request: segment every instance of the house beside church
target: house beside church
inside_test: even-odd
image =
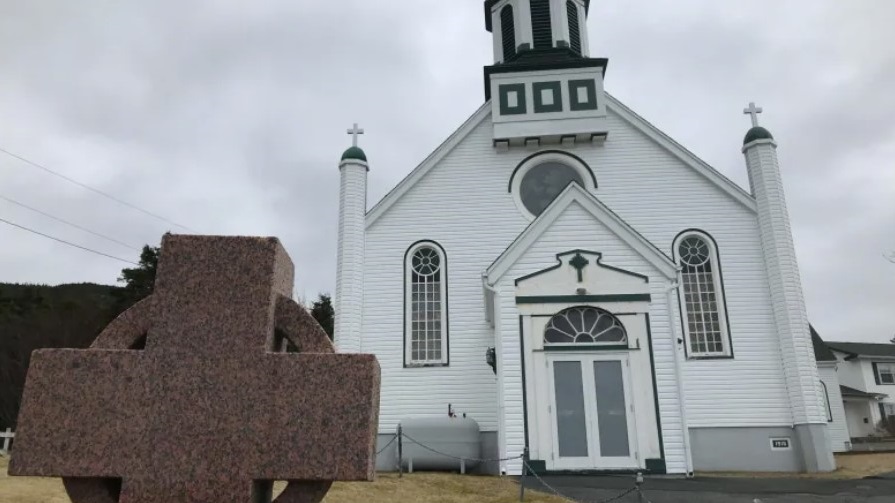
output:
[[[489,0],[484,3],[486,28],[493,34],[494,64],[484,69],[484,104],[427,158],[378,203],[367,206],[367,176],[375,176],[375,162],[355,143],[341,158],[335,341],[341,352],[375,353],[382,367],[379,448],[394,438],[398,424],[410,418],[446,418],[449,410],[478,422],[483,457],[504,459],[496,469],[513,476],[523,472],[523,454],[534,471],[642,471],[686,475],[696,470],[826,471],[835,469],[825,396],[814,354],[784,194],[775,138],[756,120],[760,109],[751,104],[752,123],[742,147],[750,187],[742,189],[604,90],[608,60],[590,55],[586,24],[589,0]],[[384,450],[379,466],[394,466],[392,450]]]
[[[880,427],[881,423],[886,420],[895,421],[895,344],[843,342],[826,342],[836,360],[844,411],[847,422],[850,438],[878,437],[883,434]]]

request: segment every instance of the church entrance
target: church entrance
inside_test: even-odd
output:
[[[557,255],[560,264],[516,280],[516,305],[519,313],[523,395],[521,424],[533,469],[547,471],[623,471],[643,469],[658,472],[664,471],[664,451],[659,429],[657,390],[653,370],[652,339],[649,316],[652,303],[649,280],[644,276],[601,264],[599,253],[575,250]]]
[[[629,362],[627,356],[619,357],[608,355],[567,353],[562,355],[552,355],[547,358],[550,396],[549,413],[552,419],[553,439],[552,469],[605,469],[634,468],[639,465],[634,455],[634,418],[631,409]]]

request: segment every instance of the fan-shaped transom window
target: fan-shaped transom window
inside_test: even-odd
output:
[[[596,344],[601,345],[612,345],[627,344],[627,334],[624,326],[617,317],[605,310],[593,307],[576,307],[562,311],[551,318],[546,327],[544,337],[545,344],[552,345]]]
[[[405,360],[409,365],[438,365],[447,363],[447,288],[446,259],[443,251],[435,243],[423,242],[411,247],[407,254],[406,265],[406,289],[405,310],[407,335],[406,339]]]
[[[695,357],[706,357],[729,356],[730,350],[723,289],[717,252],[711,239],[702,233],[691,232],[680,236],[676,242],[676,253],[681,270],[681,280],[680,289],[683,324],[687,335],[689,355]]]

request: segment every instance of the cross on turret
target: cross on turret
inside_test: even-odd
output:
[[[763,108],[756,106],[754,102],[750,102],[749,107],[744,110],[744,114],[751,115],[751,118],[753,127],[758,127],[759,125],[758,118],[758,114],[763,113]]]
[[[347,130],[347,134],[354,136],[352,140],[353,142],[353,146],[356,147],[358,146],[358,136],[364,134],[365,132],[364,130],[359,128],[357,123],[354,123],[353,128]]]

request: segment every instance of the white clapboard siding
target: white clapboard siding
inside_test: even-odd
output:
[[[600,263],[648,276],[653,300],[650,307],[650,319],[659,396],[659,410],[662,422],[666,461],[669,471],[678,473],[686,471],[674,366],[673,339],[670,333],[664,286],[667,280],[658,270],[578,203],[573,202],[541,237],[516,263],[500,281],[500,293],[503,300],[501,324],[502,329],[506,381],[504,395],[508,401],[521,401],[521,387],[515,383],[521,382],[518,322],[518,312],[513,302],[516,278],[550,267],[556,263],[557,250],[576,249],[599,250],[603,255]],[[507,408],[507,453],[510,457],[520,452],[525,445],[520,427],[523,423],[521,407]]]
[[[830,410],[833,421],[828,423],[828,430],[834,452],[842,452],[847,451],[850,443],[850,438],[844,408],[844,404],[842,399],[839,378],[835,364],[818,362],[818,370],[821,381],[825,384],[829,400]]]
[[[485,115],[483,121],[430,171],[396,192],[400,197],[377,207],[368,218],[365,270],[365,295],[362,350],[377,353],[383,368],[381,431],[391,429],[402,416],[445,413],[448,402],[480,422],[485,430],[497,429],[497,380],[484,361],[485,349],[496,345],[485,318],[481,274],[530,223],[517,208],[507,188],[515,166],[535,151],[517,148],[498,153],[492,146],[490,116]],[[684,362],[685,390],[689,426],[749,426],[793,424],[784,378],[754,208],[742,199],[741,189],[719,186],[719,178],[701,173],[674,155],[630,122],[609,106],[610,135],[604,146],[580,145],[567,149],[590,165],[598,179],[597,197],[670,257],[674,238],[682,231],[696,227],[710,234],[718,243],[735,356],[732,360]],[[424,238],[440,242],[448,256],[451,364],[449,368],[403,369],[403,258],[408,246]],[[521,382],[507,382],[503,391],[507,418],[504,433],[509,450],[511,438],[522,438],[522,423],[511,419],[521,413]],[[502,358],[518,352],[518,325],[502,323]],[[658,378],[668,390],[675,378],[669,347],[667,354],[657,353]],[[663,427],[679,422],[676,394],[660,396]],[[651,321],[655,340],[670,340],[668,313],[656,313]],[[570,228],[567,240],[560,239],[553,254],[573,248],[579,234]],[[682,445],[681,433],[664,437],[668,453]],[[515,307],[512,297],[501,294],[498,309],[512,313]],[[518,376],[519,369],[507,362],[506,373]],[[605,252],[599,242],[589,248]],[[663,296],[665,291],[656,291],[653,298]],[[676,310],[673,322],[680,324]]]

